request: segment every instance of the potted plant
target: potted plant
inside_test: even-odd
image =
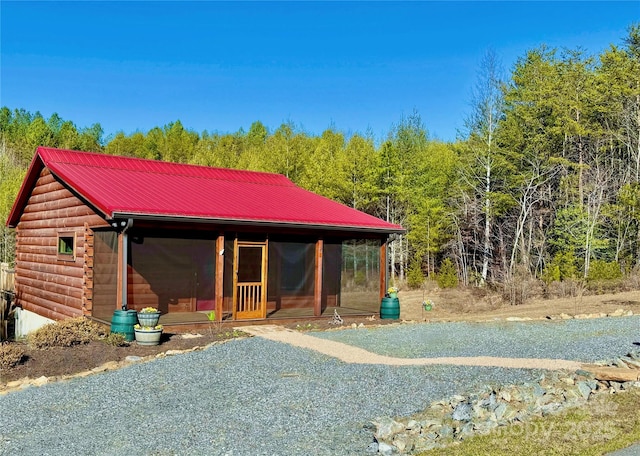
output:
[[[140,345],[159,345],[163,329],[163,325],[150,326],[142,326],[139,324],[135,324],[134,329],[136,342]]]
[[[138,311],[137,315],[138,321],[141,327],[153,327],[157,326],[161,313],[157,308],[151,307],[146,307]]]

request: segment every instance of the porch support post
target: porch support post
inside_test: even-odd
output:
[[[133,225],[133,219],[130,218],[125,221],[120,221],[118,236],[118,255],[117,278],[117,291],[118,295],[117,300],[117,307],[122,310],[127,310],[128,300],[128,250],[129,246],[128,235],[128,231]]]
[[[323,239],[318,239],[315,248],[315,276],[314,299],[314,316],[320,317],[322,313],[322,302],[323,280]]]
[[[386,239],[381,239],[381,242],[379,256],[379,266],[380,282],[380,286],[379,290],[380,300],[385,296],[387,289],[387,243]]]
[[[215,298],[216,320],[222,321],[224,293],[224,246],[225,240],[224,233],[220,233],[217,238],[216,245],[216,249],[215,288]]]
[[[123,279],[127,274],[122,271],[126,271],[126,264],[125,255],[124,240],[125,234],[119,231],[117,241],[117,278],[116,276],[117,284],[117,289],[116,310],[121,310],[126,307],[126,300],[124,300],[126,285],[123,290],[123,284],[125,283]]]

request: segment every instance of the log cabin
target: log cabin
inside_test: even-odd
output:
[[[298,187],[285,176],[269,173],[215,168],[44,147],[38,147],[6,223],[16,230],[16,302],[21,310],[21,318],[34,320],[34,328],[45,322],[84,315],[108,323],[115,310],[156,307],[163,313],[160,322],[176,329],[190,327],[213,317],[219,321],[261,320],[328,316],[338,309],[341,315],[375,315],[387,288],[386,243],[392,234],[404,232],[402,228]]]

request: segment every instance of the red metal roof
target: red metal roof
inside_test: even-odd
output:
[[[110,219],[120,217],[146,217],[179,218],[228,222],[236,222],[340,228],[358,231],[403,232],[402,227],[379,219],[298,187],[286,177],[276,174],[189,165],[85,152],[39,147],[7,222],[8,227],[16,225],[42,167],[46,167],[55,175]]]

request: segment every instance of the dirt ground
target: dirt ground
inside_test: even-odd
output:
[[[586,314],[611,313],[619,309],[630,310],[635,314],[640,312],[640,291],[635,291],[547,300],[535,299],[521,305],[515,306],[506,304],[496,295],[479,295],[478,290],[440,290],[434,288],[423,291],[399,291],[401,320],[424,321],[476,321],[517,317],[542,318],[563,313],[571,315]],[[128,356],[150,356],[170,350],[183,350],[241,336],[230,327],[201,330],[198,338],[185,338],[180,334],[165,334],[162,342],[159,346],[144,347],[133,343],[127,347],[114,347],[98,342],[66,348],[52,348],[38,351],[22,343],[26,356],[24,362],[16,367],[0,371],[0,384],[27,377],[32,378],[67,375],[92,369],[110,361],[122,361]],[[303,331],[336,328],[326,319],[292,320],[284,326],[290,329]],[[344,326],[365,325],[394,324],[397,320],[384,320],[363,317],[344,319]],[[423,310],[422,302],[430,299],[434,305],[431,311]]]
[[[125,347],[116,347],[97,341],[84,345],[77,345],[70,347],[55,347],[44,349],[36,349],[23,342],[11,342],[19,345],[24,349],[25,359],[23,363],[13,368],[0,370],[0,383],[5,383],[27,377],[32,378],[68,375],[94,368],[110,361],[122,361],[128,356],[136,356],[145,357],[169,350],[183,350],[198,346],[203,346],[215,340],[222,340],[226,338],[224,334],[219,337],[206,333],[201,337],[190,339],[183,339],[179,334],[164,334],[161,345],[155,346],[141,346],[133,343]]]
[[[582,314],[612,313],[619,309],[630,310],[635,314],[640,312],[640,291],[629,291],[612,294],[590,295],[552,299],[533,298],[520,305],[506,305],[498,295],[490,294],[479,296],[479,290],[441,290],[434,288],[430,290],[404,291],[399,292],[401,319],[419,321],[477,321],[517,317],[538,319],[550,316],[557,316],[564,313],[572,316]],[[422,302],[430,299],[433,303],[431,312],[423,310]]]

